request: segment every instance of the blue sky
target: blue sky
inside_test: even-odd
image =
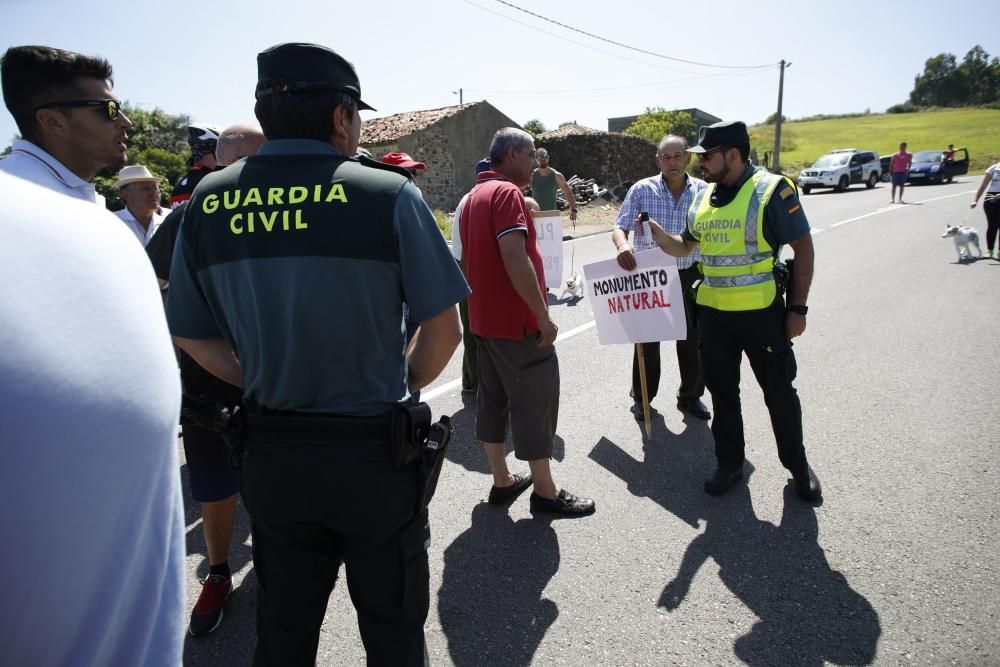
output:
[[[365,99],[379,110],[365,113],[363,118],[457,103],[460,86],[466,102],[485,99],[519,123],[538,117],[550,128],[569,120],[606,130],[608,117],[631,115],[655,105],[671,108],[698,107],[723,118],[759,122],[776,109],[778,69],[738,70],[688,65],[634,52],[558,27],[493,0],[326,2],[319,0],[167,2],[72,2],[65,0],[0,0],[0,50],[16,44],[44,44],[107,57],[115,69],[116,95],[142,107],[189,114],[195,120],[225,125],[252,118],[256,53],[284,41],[309,41],[331,46],[357,66]],[[794,118],[820,113],[879,111],[905,99],[926,58],[945,51],[961,58],[975,43],[1000,56],[1000,2],[968,2],[816,0],[809,2],[619,2],[511,0],[518,6],[599,36],[662,55],[721,65],[752,65],[792,61],[785,80],[785,115]],[[17,131],[6,110],[0,112],[0,146]]]

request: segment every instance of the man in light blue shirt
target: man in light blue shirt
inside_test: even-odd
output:
[[[636,269],[635,252],[653,249],[657,247],[651,238],[643,236],[638,222],[640,213],[645,212],[671,234],[680,234],[686,227],[688,210],[696,194],[707,186],[703,180],[689,176],[685,171],[689,158],[686,138],[668,134],[660,141],[655,158],[661,173],[637,182],[630,188],[621,207],[612,239],[618,252],[618,263],[625,270]],[[695,329],[694,304],[690,289],[701,276],[697,267],[698,255],[697,251],[677,260],[687,318],[688,338],[677,342],[676,348],[681,381],[677,396],[677,409],[702,419],[708,419],[711,413],[701,400],[705,389]],[[653,400],[658,390],[660,375],[659,342],[642,344],[649,401]],[[642,400],[637,349],[633,359],[633,378],[631,394],[634,403],[630,410],[637,421],[643,419]],[[635,230],[634,245],[629,243],[629,232]]]

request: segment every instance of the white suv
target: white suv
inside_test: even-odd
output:
[[[873,151],[861,151],[852,148],[834,150],[818,159],[813,165],[800,173],[798,184],[804,194],[809,194],[812,188],[831,187],[838,191],[844,191],[853,183],[864,183],[868,189],[873,188],[880,181],[881,165],[878,154]]]

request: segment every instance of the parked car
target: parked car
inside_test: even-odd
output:
[[[838,191],[845,191],[851,184],[863,183],[869,188],[873,188],[879,181],[882,170],[878,155],[873,151],[861,151],[852,148],[834,150],[818,159],[814,164],[800,173],[798,183],[804,194],[809,194],[813,188],[831,187]]]
[[[909,183],[936,183],[951,182],[954,176],[968,174],[969,158],[967,148],[954,149],[954,158],[950,160],[944,160],[944,150],[921,151],[914,154],[907,179]]]

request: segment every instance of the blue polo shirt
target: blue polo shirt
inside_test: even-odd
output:
[[[329,144],[313,140],[291,139],[266,142],[257,154],[205,178],[195,191],[181,227],[171,265],[167,315],[172,334],[190,339],[225,338],[240,359],[245,397],[270,409],[366,416],[384,413],[409,397],[405,356],[404,301],[416,321],[427,321],[465,298],[469,290],[426,203],[409,180],[395,171],[364,165],[341,154]]]

